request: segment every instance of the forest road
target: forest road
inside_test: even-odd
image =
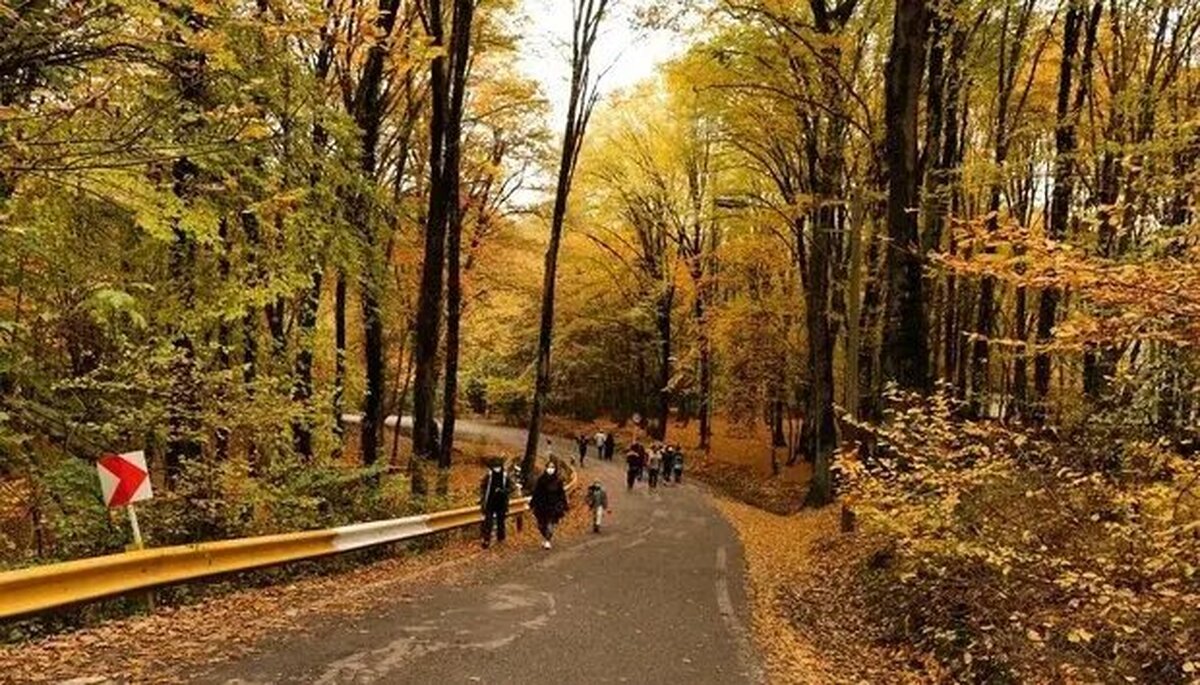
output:
[[[742,552],[736,533],[716,510],[702,490],[689,485],[664,487],[651,493],[642,482],[630,494],[625,491],[623,465],[589,460],[581,475],[581,488],[598,477],[608,490],[613,513],[601,534],[579,533],[547,551],[538,549],[504,556],[469,572],[466,582],[434,585],[408,601],[383,597],[368,614],[309,628],[304,635],[275,641],[257,654],[225,664],[194,682],[226,684],[304,683],[327,684],[405,683],[447,685],[457,683],[510,683],[560,685],[615,683],[669,685],[676,683],[732,684],[761,682],[760,667],[748,636]],[[472,422],[459,422],[460,435],[482,436],[518,453],[525,443],[525,431]],[[576,450],[571,441],[555,440],[554,451],[564,458]],[[573,506],[584,506],[581,493],[573,499]],[[522,536],[535,534],[528,524]]]

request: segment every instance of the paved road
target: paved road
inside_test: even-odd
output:
[[[473,573],[467,584],[436,586],[416,602],[390,604],[386,598],[368,615],[339,624],[316,627],[306,635],[276,643],[264,653],[229,664],[198,682],[231,684],[286,683],[405,683],[446,685],[456,683],[600,684],[758,683],[758,665],[747,638],[741,549],[735,533],[697,488],[686,486],[648,492],[643,484],[626,494],[620,468],[590,460],[583,478],[600,478],[608,488],[615,513],[602,535],[580,534],[547,552],[540,550],[508,556]],[[460,430],[519,448],[525,440],[523,431],[467,422]],[[571,453],[574,445],[557,440],[554,448],[562,457]]]

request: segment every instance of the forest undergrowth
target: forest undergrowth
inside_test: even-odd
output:
[[[721,501],[721,509],[736,527],[746,549],[755,632],[771,671],[782,682],[912,681],[993,683],[1102,682],[1194,683],[1200,670],[1200,584],[1197,574],[1197,465],[1164,441],[1112,438],[1119,413],[1061,432],[1032,432],[993,422],[963,420],[960,405],[944,394],[931,401],[895,393],[880,425],[861,427],[872,443],[844,449],[837,466],[843,511],[837,505],[783,517],[739,502]],[[1124,425],[1115,434],[1136,435]]]

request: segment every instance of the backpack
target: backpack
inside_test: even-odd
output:
[[[485,494],[485,498],[487,502],[495,502],[507,497],[508,493],[508,477],[503,471],[499,472],[491,471],[488,476],[487,492]]]
[[[594,509],[601,506],[607,507],[607,497],[602,485],[594,484],[588,487],[586,498],[586,502],[589,507]]]

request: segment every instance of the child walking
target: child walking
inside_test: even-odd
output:
[[[589,487],[586,496],[586,501],[592,514],[593,530],[594,533],[600,533],[604,515],[608,507],[608,499],[607,494],[599,480],[595,480]]]

